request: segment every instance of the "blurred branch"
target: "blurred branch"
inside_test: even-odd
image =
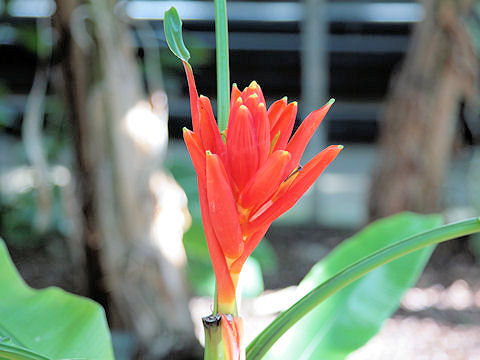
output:
[[[385,103],[379,145],[380,160],[372,181],[369,209],[371,219],[386,216],[401,211],[408,210],[422,213],[437,212],[442,206],[441,191],[453,146],[453,141],[461,102],[466,99],[473,99],[477,91],[478,71],[478,59],[474,50],[472,39],[467,32],[464,19],[470,15],[474,1],[470,0],[425,0],[425,18],[415,26],[408,52],[399,73],[392,79],[391,88]]]
[[[142,358],[158,358],[186,348],[191,351],[196,345],[188,307],[189,296],[185,280],[184,268],[186,259],[181,237],[189,222],[185,193],[161,168],[168,141],[168,105],[165,93],[160,89],[150,97],[146,96],[129,29],[116,9],[116,0],[89,1],[57,0],[61,21],[59,26],[67,56],[62,64],[66,92],[75,131],[76,149],[84,217],[84,239],[87,252],[88,269],[92,292],[111,310],[111,320],[115,326],[125,326],[134,333],[142,348]],[[74,34],[88,30],[79,20],[73,27],[71,20],[74,15],[91,22],[88,34]],[[75,10],[78,5],[82,6],[81,11]]]
[[[34,81],[25,106],[24,117],[22,125],[22,138],[27,158],[34,170],[37,196],[37,210],[34,225],[38,231],[43,232],[47,230],[51,220],[52,202],[52,192],[48,162],[45,154],[45,150],[42,141],[42,131],[44,115],[44,109],[48,80],[49,66],[45,64],[45,60],[51,55],[51,49],[48,45],[46,52],[43,48],[41,34],[47,30],[51,38],[51,32],[50,25],[43,20],[37,20],[37,54],[39,58],[39,64],[35,73]]]

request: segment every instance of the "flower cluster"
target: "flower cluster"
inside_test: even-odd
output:
[[[296,132],[291,137],[297,113],[297,102],[288,103],[286,98],[274,102],[268,109],[260,86],[254,81],[241,92],[235,84],[232,89],[228,127],[222,134],[218,128],[209,99],[203,96],[198,96],[192,70],[189,64],[184,62],[189,88],[193,130],[184,129],[183,135],[197,174],[202,217],[208,246],[217,283],[217,295],[218,313],[235,313],[235,295],[239,274],[243,265],[265,234],[271,223],[295,204],[341,150],[342,146],[329,146],[301,168],[299,161],[310,139],[332,104],[333,99],[320,109],[313,112],[304,120]]]

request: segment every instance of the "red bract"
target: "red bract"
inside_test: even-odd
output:
[[[305,119],[291,138],[297,111],[297,102],[288,103],[286,98],[276,101],[268,110],[260,87],[255,81],[241,92],[234,84],[232,91],[228,128],[223,134],[219,132],[208,97],[198,96],[191,67],[184,62],[189,88],[193,130],[184,129],[184,138],[197,173],[203,223],[217,283],[218,312],[223,313],[233,313],[235,309],[235,292],[239,274],[245,261],[258,244],[273,221],[293,206],[343,148],[337,145],[327,147],[303,167],[299,168],[299,161],[310,139],[334,101],[313,112]]]

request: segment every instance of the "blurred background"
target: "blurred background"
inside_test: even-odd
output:
[[[202,228],[194,171],[181,137],[183,127],[191,128],[186,83],[181,63],[169,52],[164,39],[162,13],[174,4],[184,22],[184,39],[190,50],[199,93],[216,99],[214,18],[213,1],[0,0],[0,232],[22,276],[34,288],[54,285],[99,301],[107,311],[118,359],[201,359],[201,349],[192,329],[192,318],[201,333],[200,317],[208,314],[214,283]],[[480,214],[480,134],[478,86],[478,62],[480,31],[480,1],[468,0],[385,1],[352,0],[258,1],[228,1],[231,78],[242,89],[254,79],[261,85],[268,105],[284,96],[300,102],[296,127],[306,115],[333,97],[337,100],[307,150],[305,162],[328,144],[343,144],[346,148],[298,204],[274,224],[247,264],[244,287],[246,317],[258,319],[248,333],[251,338],[285,305],[289,287],[298,283],[311,267],[337,244],[372,220],[402,211],[425,213],[442,212],[448,222]],[[391,358],[392,342],[405,340],[401,358],[444,359],[478,359],[480,348],[480,238],[473,237],[438,246],[418,286],[408,292],[399,311],[386,324],[380,334],[350,359]],[[442,336],[441,346],[431,346]]]

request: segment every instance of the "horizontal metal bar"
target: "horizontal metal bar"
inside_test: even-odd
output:
[[[332,22],[358,22],[391,23],[412,23],[423,19],[423,8],[420,4],[409,2],[372,2],[348,1],[348,2],[327,3],[327,21]],[[230,2],[227,9],[230,21],[289,22],[299,22],[303,20],[303,4],[299,2]],[[132,19],[159,20],[163,19],[163,13],[172,6],[176,7],[183,20],[193,20],[214,21],[213,2],[197,1],[151,1],[137,0],[126,3],[126,12]]]
[[[337,35],[327,35],[327,50],[331,53],[369,53],[373,54],[384,53],[396,53],[406,51],[408,44],[408,35],[357,35],[353,34]],[[242,32],[232,32],[229,36],[229,44],[230,50],[282,51],[300,51],[301,43],[301,38],[299,34],[250,32],[246,33]],[[215,49],[215,35],[213,32],[191,31],[188,34],[198,40],[203,48]],[[158,39],[166,47],[165,40],[162,29],[157,33]],[[145,33],[146,37],[150,33]]]
[[[327,4],[327,18],[329,22],[395,23],[412,23],[421,20],[424,14],[423,7],[417,3],[401,1],[390,2],[344,1]],[[182,19],[189,20],[214,21],[214,14],[213,1],[157,1],[131,0],[123,3],[127,15],[134,20],[162,20],[164,12],[172,6],[176,7]],[[244,2],[240,1],[228,3],[228,15],[230,21],[267,22],[299,22],[303,20],[303,4],[299,2]],[[55,4],[53,0],[11,0],[8,5],[7,11],[10,16],[17,17],[49,17],[55,12]]]
[[[330,112],[329,119],[334,120],[346,120],[359,121],[376,119],[382,105],[382,102],[356,102],[337,100],[334,107]],[[190,118],[190,111],[188,99],[176,96],[169,96],[169,109],[170,117],[183,118]],[[27,99],[27,95],[11,94],[6,97],[6,101],[9,105],[14,116],[22,115]],[[274,99],[267,99],[267,104],[269,105],[273,103]],[[212,105],[215,109],[216,104],[215,99],[211,99]]]

